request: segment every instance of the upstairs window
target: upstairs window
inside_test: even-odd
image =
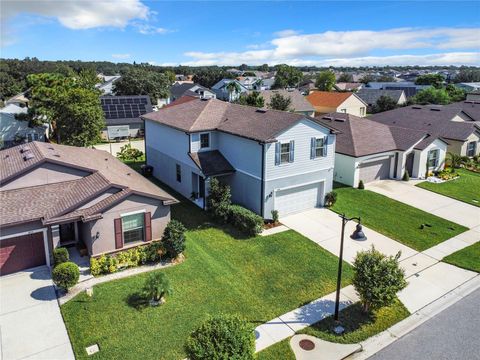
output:
[[[290,162],[290,143],[282,143],[281,145],[280,158],[280,162],[281,164]]]
[[[209,148],[210,146],[210,134],[208,133],[203,133],[201,134],[200,135],[200,147],[201,149],[205,148]]]
[[[439,158],[439,151],[440,150],[436,149],[428,152],[428,167],[431,168],[435,168],[438,166]]]
[[[292,139],[292,141],[284,143],[277,142],[275,145],[275,164],[278,165],[288,163],[292,163],[294,160],[294,142]]]
[[[322,157],[326,156],[326,143],[325,138],[316,138],[315,141],[315,157]]]

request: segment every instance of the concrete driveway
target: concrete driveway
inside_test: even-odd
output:
[[[0,282],[0,329],[1,359],[5,360],[22,359],[38,359],[61,360],[75,359],[73,353],[64,322],[60,312],[49,270],[46,266],[35,269],[1,277]]]
[[[129,141],[124,141],[120,142],[113,142],[109,144],[100,144],[92,146],[96,149],[106,151],[110,153],[114,156],[120,151],[123,146],[129,143]],[[143,152],[145,152],[145,141],[143,140],[133,140],[135,141],[130,141],[132,148],[135,148]]]
[[[414,186],[418,181],[405,182],[392,180],[383,180],[366,184],[366,189],[376,192],[412,206],[456,223],[467,227],[472,228],[480,226],[480,208],[468,204],[421,188]]]

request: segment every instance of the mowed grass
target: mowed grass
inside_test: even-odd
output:
[[[480,241],[474,244],[445,257],[442,261],[446,262],[453,265],[469,270],[475,271],[480,273]]]
[[[340,312],[339,320],[341,325],[345,328],[345,332],[341,335],[335,334],[333,330],[335,324],[333,316],[328,317],[317,323],[299,332],[310,335],[331,342],[347,344],[352,343],[358,343],[387,329],[393,325],[409,316],[409,312],[397,298],[393,304],[382,308],[367,314],[362,311],[362,307],[360,303],[356,303]]]
[[[406,245],[418,251],[422,251],[442,242],[467,230],[467,228],[392,199],[380,194],[366,190],[361,190],[350,187],[346,187],[336,184],[335,190],[338,195],[337,201],[331,209],[338,213],[344,213],[349,217],[359,216],[365,226],[385,235]]]
[[[416,185],[421,188],[444,195],[475,206],[480,207],[480,173],[476,173],[465,169],[458,169],[457,171],[460,176],[458,179],[452,180],[437,184],[428,182],[422,182]]]
[[[163,270],[169,278],[174,292],[161,307],[137,307],[134,296],[142,289],[147,273],[95,286],[93,298],[89,298],[83,293],[63,305],[61,309],[77,359],[181,359],[185,357],[183,345],[190,332],[210,314],[227,313],[238,313],[256,326],[335,290],[337,258],[298,233],[290,231],[266,237],[245,238],[230,228],[217,226],[209,222],[205,213],[189,203],[183,202],[172,207],[172,217],[181,220],[188,227],[186,259],[183,263]],[[342,287],[350,283],[352,275],[351,266],[344,264]],[[101,351],[92,356],[87,356],[85,347],[98,343]]]
[[[273,345],[257,353],[257,360],[297,360],[290,346],[290,341],[291,337]]]

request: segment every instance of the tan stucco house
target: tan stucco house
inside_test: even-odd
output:
[[[349,92],[338,92],[314,91],[305,97],[314,107],[316,115],[338,112],[341,113],[347,113],[356,116],[362,117],[366,116],[367,104],[359,97],[355,93]]]
[[[85,246],[90,257],[115,252],[144,244],[161,238],[164,229],[170,219],[170,205],[176,203],[176,199],[106,152],[99,150],[36,142],[5,149],[0,154],[0,274],[4,275],[32,267],[51,264],[52,250],[60,246]]]

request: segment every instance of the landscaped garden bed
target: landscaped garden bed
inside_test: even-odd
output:
[[[423,251],[461,233],[469,229],[460,225],[431,214],[374,192],[366,190],[361,190],[336,184],[337,202],[330,208],[337,213],[344,213],[349,217],[356,216],[360,216],[364,225],[372,229],[406,245],[418,251]]]

